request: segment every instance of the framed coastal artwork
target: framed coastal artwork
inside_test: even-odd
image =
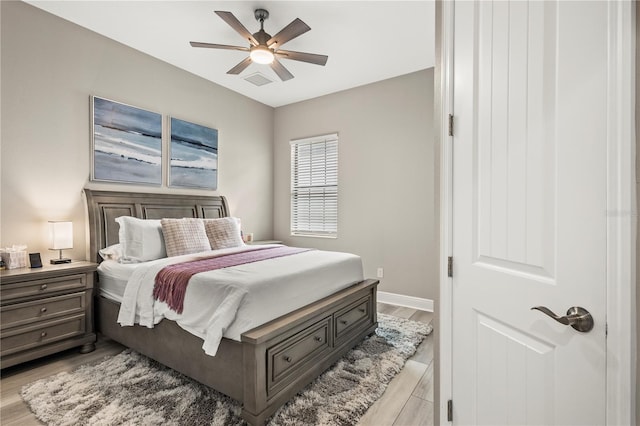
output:
[[[171,117],[170,122],[170,134],[169,187],[178,187],[208,189],[213,190],[217,189],[218,165],[218,130]]]
[[[91,180],[162,186],[162,115],[142,109],[110,100],[92,96],[91,100],[92,120],[92,157]]]

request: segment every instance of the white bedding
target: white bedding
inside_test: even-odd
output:
[[[105,260],[98,265],[99,281],[98,289],[99,294],[107,298],[121,303],[122,302],[126,285],[133,272],[140,264],[133,263],[129,264],[120,263],[113,260]]]
[[[209,355],[215,355],[222,336],[239,342],[241,334],[255,327],[322,298],[362,280],[363,274],[361,258],[353,254],[314,250],[292,255],[196,274],[191,279],[185,296],[183,313],[179,314],[169,308],[166,303],[153,300],[154,277],[164,267],[170,264],[196,259],[211,252],[172,257],[136,264],[133,268],[125,289],[117,322],[124,326],[139,324],[151,328],[165,318],[176,321],[181,327],[204,340],[203,349]],[[215,251],[221,254],[260,249],[267,246],[246,246]],[[109,270],[101,265],[99,269]]]

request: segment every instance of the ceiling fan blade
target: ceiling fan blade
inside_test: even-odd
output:
[[[231,12],[223,11],[215,11],[216,14],[235,30],[245,39],[249,41],[251,45],[255,46],[259,44],[253,36],[235,16]]]
[[[295,77],[278,61],[278,60],[274,58],[273,62],[271,63],[271,67],[282,81],[286,81]]]
[[[227,72],[227,74],[232,74],[236,75],[239,74],[249,66],[252,62],[250,57],[247,57]]]
[[[250,49],[246,47],[237,46],[225,45],[208,43],[198,42],[193,42],[193,41],[189,43],[193,47],[209,48],[222,49],[232,50],[249,51]]]
[[[285,27],[273,37],[267,41],[267,46],[271,48],[277,48],[281,46],[285,43],[297,37],[311,29],[308,25],[298,18],[297,18]]]
[[[328,59],[328,55],[323,55],[301,52],[293,51],[279,50],[275,52],[276,56],[286,59],[300,61],[324,66]]]

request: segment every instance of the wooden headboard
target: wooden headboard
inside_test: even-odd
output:
[[[176,194],[141,193],[106,191],[98,191],[84,188],[87,208],[90,240],[89,249],[89,260],[96,262],[102,261],[97,251],[118,242],[119,225],[115,222],[115,218],[122,216],[131,216],[144,219],[179,218],[189,217],[198,218],[217,218],[230,216],[226,200],[223,196],[204,196]]]

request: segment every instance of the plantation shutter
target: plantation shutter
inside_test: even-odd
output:
[[[291,141],[291,235],[337,237],[338,203],[338,134],[331,134],[323,136]]]

